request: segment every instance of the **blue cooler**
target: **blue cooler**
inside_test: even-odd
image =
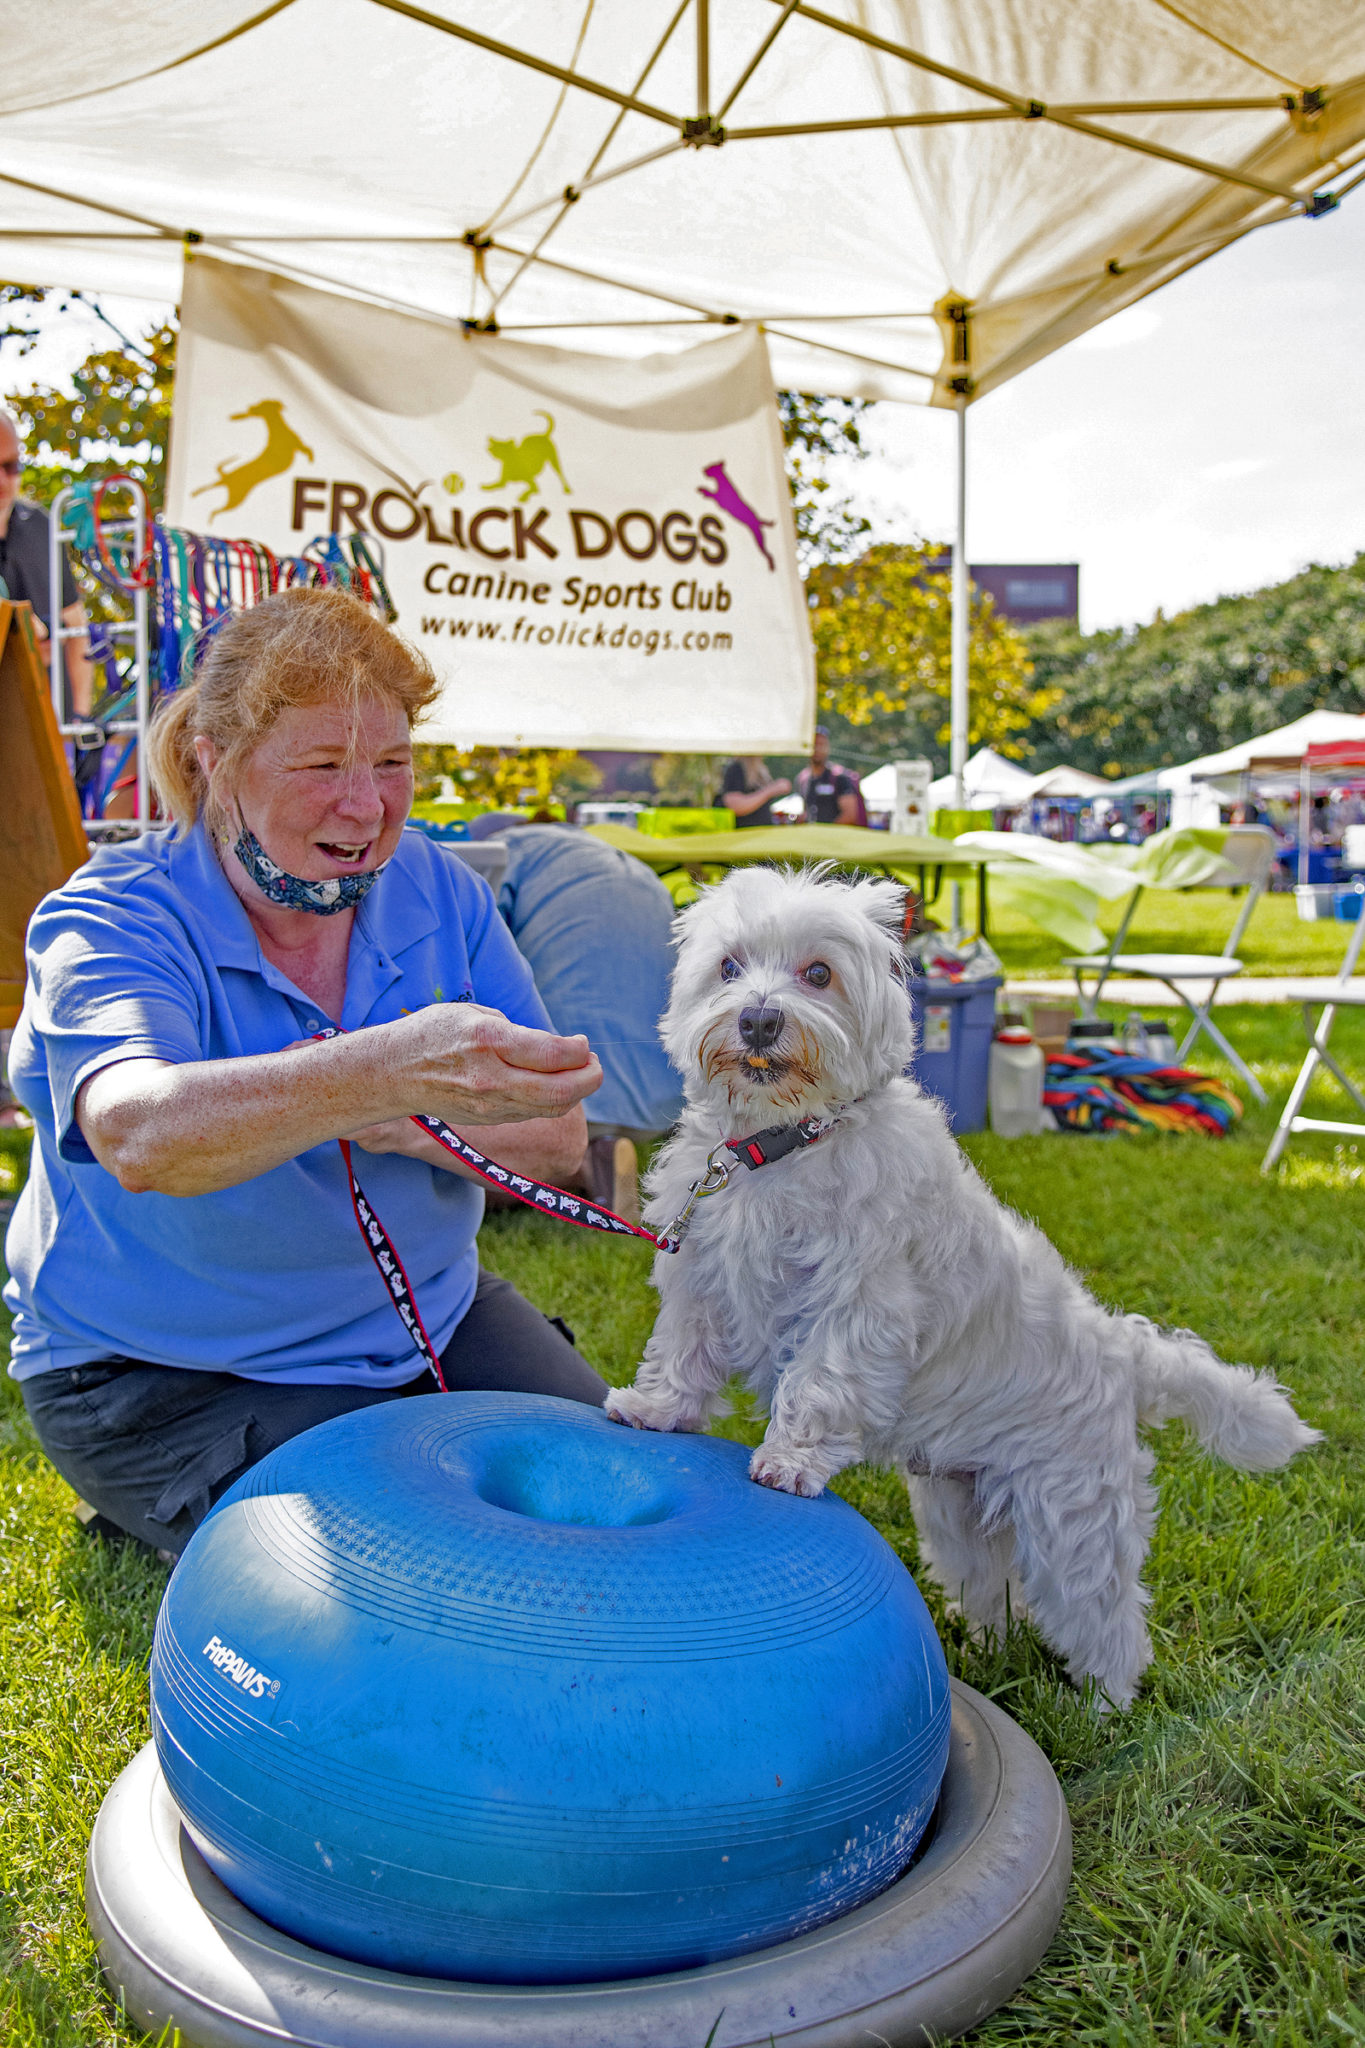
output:
[[[908,1071],[924,1091],[943,1101],[955,1136],[986,1128],[989,1060],[994,1031],[996,995],[1003,978],[998,976],[956,983],[915,975],[909,985],[918,1048]]]

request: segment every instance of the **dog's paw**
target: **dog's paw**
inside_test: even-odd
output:
[[[753,1454],[749,1468],[751,1479],[770,1488],[809,1498],[817,1497],[824,1489],[826,1474],[810,1464],[802,1462],[799,1453],[787,1452],[763,1443]]]
[[[603,1404],[606,1413],[611,1420],[634,1428],[660,1432],[694,1432],[700,1428],[699,1419],[678,1408],[676,1402],[662,1396],[649,1394],[634,1386],[610,1390]]]

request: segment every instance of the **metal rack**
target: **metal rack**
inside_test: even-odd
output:
[[[148,589],[135,583],[128,588],[133,614],[131,621],[109,623],[105,628],[112,638],[132,641],[135,690],[134,715],[101,728],[107,736],[133,735],[136,742],[136,825],[145,831],[151,819],[146,743],[151,705],[150,651]],[[65,645],[84,636],[87,629],[62,624],[62,550],[65,545],[80,546],[81,536],[66,524],[66,512],[75,492],[66,486],[51,505],[49,529],[49,583],[51,630],[49,646],[49,676],[54,713],[62,736],[73,739],[90,730],[90,721],[68,720]],[[130,534],[134,563],[145,561],[149,545],[147,499],[141,485],[129,477],[119,485],[132,496],[133,512],[101,521],[110,534]],[[131,820],[88,819],[85,824],[88,838],[126,837]]]

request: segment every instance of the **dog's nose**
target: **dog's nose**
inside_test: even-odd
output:
[[[780,1036],[784,1022],[784,1013],[779,1006],[765,1004],[761,1006],[747,1006],[741,1010],[737,1021],[740,1038],[751,1051],[758,1053],[768,1050]]]

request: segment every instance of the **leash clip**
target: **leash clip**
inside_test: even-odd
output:
[[[733,1157],[729,1163],[717,1157],[730,1148],[723,1142],[709,1154],[706,1173],[693,1183],[681,1211],[656,1240],[659,1250],[668,1253],[676,1253],[689,1226],[696,1207],[699,1201],[726,1188],[735,1170]]]

